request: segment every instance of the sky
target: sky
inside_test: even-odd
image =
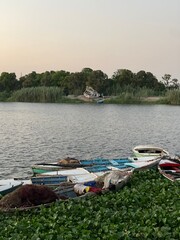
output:
[[[0,74],[3,72],[15,72],[18,78],[34,71],[38,73],[54,70],[55,71],[63,70],[71,72],[79,72],[86,67],[102,71],[110,77],[119,69],[128,69],[135,73],[142,70],[153,73],[160,81],[165,74],[169,74],[174,78],[180,79],[180,0],[75,0],[0,0]]]

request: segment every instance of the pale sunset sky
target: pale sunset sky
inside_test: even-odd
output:
[[[3,72],[15,72],[17,77],[28,74],[35,70],[38,73],[54,70],[54,71],[63,70],[73,72],[80,72],[83,68],[88,67],[94,70],[101,70],[110,77],[119,69],[128,69],[135,73],[141,70],[153,73],[161,81],[164,74],[171,74],[172,78],[176,78],[180,80],[180,0],[71,0],[0,0],[0,74]]]

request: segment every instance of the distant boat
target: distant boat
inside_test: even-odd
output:
[[[102,98],[100,98],[95,101],[99,104],[100,104],[104,102],[104,99]]]
[[[163,148],[151,145],[141,145],[137,146],[133,148],[133,152],[136,157],[152,157],[165,156],[170,154],[165,150]]]
[[[94,101],[99,104],[103,103],[104,102],[104,98],[102,94],[99,93],[91,87],[87,86],[86,89],[83,94],[84,96],[85,97]]]

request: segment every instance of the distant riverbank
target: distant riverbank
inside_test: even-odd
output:
[[[36,87],[34,88],[25,88],[12,92],[0,92],[0,102],[22,102],[57,103],[97,103],[97,99],[90,99],[82,95],[71,95],[65,96],[60,88],[56,87]],[[122,92],[115,96],[103,96],[104,103],[109,104],[163,104],[176,105],[180,105],[180,90],[178,89],[173,90],[169,90],[163,93],[155,94],[152,90],[148,89],[144,89],[137,91],[126,91]]]

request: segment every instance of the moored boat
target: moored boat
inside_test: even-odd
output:
[[[34,175],[38,174],[47,173],[51,171],[60,171],[65,169],[78,168],[82,167],[101,166],[114,166],[117,168],[122,169],[127,167],[126,164],[126,163],[130,163],[139,161],[143,161],[152,160],[152,157],[143,157],[139,158],[135,157],[126,157],[128,158],[110,159],[99,158],[87,160],[79,160],[75,159],[76,161],[73,160],[73,163],[72,160],[74,158],[66,158],[53,163],[39,163],[35,164],[32,166],[32,170]]]
[[[152,167],[156,166],[159,162],[161,158],[149,158],[145,157],[147,158],[139,158],[139,160],[133,160],[122,163],[124,164],[119,164],[118,161],[112,162],[111,161],[111,165],[102,165],[104,164],[98,165],[94,165],[85,167],[70,169],[62,169],[58,171],[55,171],[43,173],[38,175],[31,178],[32,183],[34,184],[38,184],[55,186],[63,182],[79,183],[83,183],[89,181],[93,181],[104,174],[104,173],[116,171],[118,170],[122,172],[122,171],[126,170],[130,171],[135,170],[145,170]]]
[[[143,158],[138,158],[138,160],[136,161],[130,162],[132,163],[128,163],[124,164],[127,166],[125,167],[131,167],[135,169],[133,170],[144,170],[152,168],[157,166],[159,163],[161,159],[161,157],[153,157],[155,158],[149,157],[141,157]]]
[[[133,154],[137,157],[152,157],[165,156],[169,155],[168,151],[164,150],[163,148],[151,145],[139,145],[133,148]]]
[[[88,181],[92,181],[98,176],[93,173],[90,172],[83,168],[77,168],[73,169],[69,169],[57,171],[54,171],[40,174],[31,178],[32,184],[48,185],[52,187],[57,186],[62,183],[68,182],[75,183],[83,183]]]
[[[100,98],[95,101],[99,104],[105,103],[104,102],[104,98]]]
[[[33,173],[34,174],[36,175],[37,174],[45,173],[51,171],[57,171],[63,168],[62,167],[62,166],[55,162],[56,163],[42,163],[36,164],[31,166]]]
[[[158,169],[161,174],[168,179],[172,181],[180,181],[180,158],[164,157],[164,159],[163,157],[159,163],[158,168]]]
[[[9,193],[13,191],[22,185],[22,182],[21,181],[17,181],[13,179],[8,179],[6,180],[0,180],[0,196],[4,196]]]
[[[46,207],[50,206],[53,202],[58,201],[62,201],[67,200],[73,198],[80,198],[88,196],[93,196],[97,194],[103,194],[109,191],[114,190],[118,191],[129,182],[132,172],[122,171],[112,171],[114,172],[107,173],[102,176],[94,181],[86,182],[82,184],[76,184],[68,182],[64,182],[59,184],[56,188],[52,189],[47,186],[33,185],[29,185],[23,186],[12,193],[8,194],[0,200],[0,211],[10,212],[17,211],[24,211],[33,209],[38,208],[42,205]]]

